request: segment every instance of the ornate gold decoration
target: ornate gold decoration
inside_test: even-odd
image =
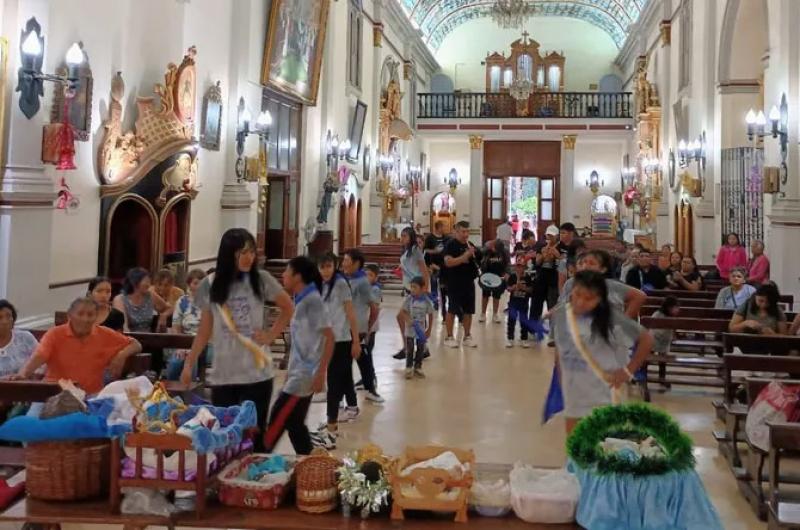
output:
[[[577,135],[562,135],[562,142],[565,150],[574,150],[577,138]]]
[[[179,86],[177,80],[194,78],[196,48],[190,47],[180,66],[170,63],[165,74],[165,83],[155,85],[154,92],[159,96],[160,107],[156,110],[153,97],[136,97],[138,115],[133,131],[122,132],[123,99],[125,94],[125,84],[119,71],[112,81],[109,116],[103,123],[103,138],[98,153],[98,170],[104,186],[100,195],[118,193],[131,187],[142,178],[155,166],[172,155],[194,145],[193,132],[193,107],[186,107],[190,99],[194,105],[194,93],[186,94],[182,90],[194,87]]]
[[[172,166],[164,171],[162,175],[162,183],[164,187],[156,200],[156,204],[162,208],[166,205],[167,197],[170,192],[179,193],[187,193],[193,200],[198,193],[196,188],[197,178],[198,161],[196,157],[193,159],[189,153],[181,153],[177,158]]]
[[[471,135],[470,134],[469,139],[470,146],[472,150],[478,150],[482,148],[483,142],[483,137],[478,135]]]
[[[671,45],[671,20],[663,20],[660,24],[660,39],[662,47]]]
[[[373,46],[378,48],[382,47],[383,29],[383,23],[378,22],[373,25]]]
[[[400,90],[400,87],[397,70],[399,66],[399,62],[390,62],[388,65],[390,72],[389,81],[386,87],[382,92],[381,97],[381,104],[379,122],[380,150],[380,154],[388,154],[391,150],[392,143],[397,140],[409,141],[412,137],[412,132],[410,128],[401,118],[401,103],[403,95]]]
[[[134,432],[160,432],[174,435],[178,428],[178,419],[188,408],[184,403],[171,397],[167,391],[163,382],[159,381],[154,386],[150,394],[143,399],[140,395],[138,389],[126,389],[127,398],[136,412],[134,419]],[[157,404],[159,410],[163,407],[172,407],[168,421],[163,421],[156,418],[150,418],[147,413],[145,403]]]
[[[506,56],[498,52],[494,52],[486,56],[484,61],[486,68],[485,80],[486,86],[486,92],[492,92],[491,72],[494,67],[499,67],[501,74],[507,70],[511,70],[513,76],[512,83],[521,80],[518,76],[520,60],[521,56],[527,56],[530,60],[530,80],[534,86],[534,91],[549,91],[549,84],[550,66],[557,66],[560,70],[558,91],[564,90],[565,56],[557,51],[540,53],[540,44],[533,39],[529,38],[530,34],[524,30],[521,38],[514,41],[510,46],[510,54]],[[539,69],[543,69],[543,80],[544,86],[536,86]],[[500,93],[508,93],[510,87],[501,82]]]
[[[649,107],[660,107],[660,104],[656,87],[647,80],[647,72],[648,60],[647,56],[640,56],[637,60],[637,73],[636,90],[637,114],[645,113]]]

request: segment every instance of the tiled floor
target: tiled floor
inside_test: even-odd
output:
[[[441,343],[443,336],[441,324],[437,322],[431,345],[432,357],[425,364],[426,380],[406,381],[403,376],[404,364],[391,358],[401,345],[394,318],[401,300],[398,295],[386,294],[383,307],[376,351],[376,361],[380,392],[388,401],[382,405],[362,404],[362,415],[355,423],[342,425],[338,454],[354,450],[370,441],[379,444],[388,454],[398,454],[407,444],[444,444],[474,449],[479,460],[485,462],[512,463],[519,461],[544,466],[559,466],[565,463],[563,419],[557,418],[546,425],[541,425],[541,410],[551,371],[553,352],[543,346],[537,349],[503,348],[505,324],[475,323],[474,334],[480,346],[476,349],[466,350],[445,349]],[[740,494],[725,461],[718,454],[711,433],[715,420],[710,404],[713,394],[686,390],[675,390],[666,394],[654,393],[654,403],[674,416],[696,443],[697,469],[727,530],[754,530],[766,528],[755,516]],[[324,419],[324,404],[313,404],[307,424],[315,426]],[[284,452],[293,452],[285,436],[277,450]],[[2,525],[0,530],[14,526]]]

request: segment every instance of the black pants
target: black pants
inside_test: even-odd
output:
[[[250,384],[219,385],[211,387],[211,398],[213,406],[227,407],[241,404],[245,399],[255,402],[259,434],[254,441],[254,452],[264,452],[263,437],[267,420],[269,405],[273,388],[273,379],[268,380]]]
[[[362,344],[362,351],[361,355],[357,361],[362,382],[366,391],[373,393],[377,393],[377,380],[374,367],[373,354],[376,333],[372,332],[364,337],[365,340]]]
[[[357,399],[355,391],[352,370],[352,357],[351,353],[352,341],[343,341],[335,343],[334,351],[327,372],[327,418],[329,423],[337,423],[339,406],[343,397],[347,399],[348,406],[357,406]]]
[[[509,300],[509,308],[507,320],[507,340],[514,340],[515,328],[518,320],[522,318],[527,318],[529,312],[530,298],[526,297],[522,298],[512,297]],[[521,340],[528,340],[528,329],[520,321],[520,336]]]
[[[288,432],[290,440],[297,455],[309,455],[313,448],[309,431],[305,423],[306,418],[313,396],[301,397],[281,392],[273,405],[270,417],[269,425],[264,436],[264,451],[271,454],[284,432]]]
[[[447,286],[440,276],[439,283],[439,302],[442,315],[443,319],[446,318],[447,313],[448,301],[448,290]]]
[[[406,337],[406,368],[421,368],[424,356],[425,349],[425,343],[417,339]],[[415,344],[416,346],[416,352],[415,349]]]
[[[559,295],[558,288],[558,272],[554,269],[542,269],[539,273],[539,277],[535,283],[530,312],[530,318],[533,320],[540,320],[543,312],[543,307],[546,300],[549,311],[557,304]]]

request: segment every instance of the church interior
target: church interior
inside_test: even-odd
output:
[[[753,529],[800,528],[800,315],[794,298],[800,289],[800,0],[0,0],[0,526],[4,528],[160,527],[342,529],[424,528]],[[578,415],[573,405],[596,391],[603,398]],[[112,337],[100,323],[114,314],[121,320]],[[98,389],[83,379],[93,369],[104,380]],[[128,417],[114,424],[102,404]],[[82,427],[55,424],[79,415]],[[269,382],[268,391],[253,398],[254,386]],[[580,313],[587,296],[600,304]],[[225,250],[233,233],[245,242]],[[95,316],[81,336],[86,311]]]

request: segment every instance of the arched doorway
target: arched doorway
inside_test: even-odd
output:
[[[432,231],[437,221],[443,222],[443,233],[448,234],[452,231],[456,222],[456,204],[454,196],[448,192],[441,192],[434,195],[431,202],[430,217],[430,226]]]
[[[105,257],[104,271],[114,284],[121,284],[128,270],[135,267],[143,267],[151,270],[155,268],[157,263],[156,257],[153,252],[153,243],[156,237],[157,221],[155,211],[147,201],[136,195],[128,195],[120,198],[111,208],[108,216],[105,247],[107,251]]]
[[[161,215],[162,219],[160,229],[160,266],[171,269],[180,282],[186,273],[185,269],[188,258],[190,207],[191,203],[188,196],[177,196],[168,203]]]
[[[359,243],[358,228],[359,219],[356,203],[355,196],[351,194],[348,199],[342,198],[340,205],[339,230],[339,245],[338,250],[340,254],[348,249],[357,247]]]

